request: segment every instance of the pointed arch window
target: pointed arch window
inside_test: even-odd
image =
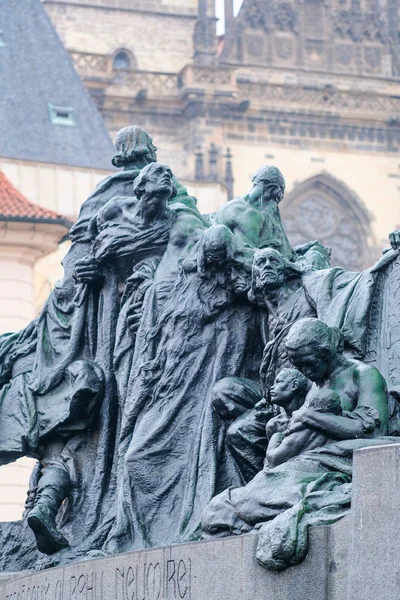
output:
[[[357,271],[370,266],[378,255],[376,251],[376,244],[370,225],[371,217],[359,197],[343,182],[335,178],[326,172],[321,173],[296,185],[293,191],[288,194],[281,204],[282,218],[290,240],[293,246],[304,244],[317,238],[326,246],[332,248],[331,266],[340,266],[351,271]]]

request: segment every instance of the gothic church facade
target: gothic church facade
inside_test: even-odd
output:
[[[252,173],[263,163],[276,163],[286,175],[288,194],[281,207],[293,244],[317,237],[333,248],[333,262],[355,270],[366,266],[379,255],[388,232],[400,222],[400,68],[398,0],[244,0],[238,15],[233,15],[232,0],[225,0],[226,35],[219,39],[215,33],[215,9],[213,0],[42,0],[81,77],[97,105],[111,134],[129,123],[141,125],[151,133],[160,149],[159,157],[204,200],[210,210],[230,196],[246,193]]]

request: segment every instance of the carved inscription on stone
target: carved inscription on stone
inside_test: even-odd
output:
[[[192,600],[192,561],[190,557],[184,556],[166,556],[156,553],[144,561],[136,560],[133,556],[110,560],[106,568],[100,563],[82,563],[71,568],[67,568],[64,572],[60,569],[54,569],[49,577],[34,576],[22,582],[18,581],[12,582],[8,585],[4,600],[107,600],[111,598],[115,600]]]
[[[104,576],[103,572],[97,573],[99,572],[90,571],[92,572],[83,573],[79,576],[75,575],[70,576],[68,584],[66,587],[66,594],[63,598],[70,600],[103,600],[104,596],[103,580]]]
[[[141,565],[134,565],[117,567],[115,571],[115,600],[162,600],[166,598],[173,600],[191,600],[192,588],[192,573],[191,558],[185,559],[166,559],[162,561],[145,563]]]
[[[33,578],[23,583],[16,583],[12,586],[8,586],[15,588],[8,593],[6,592],[4,596],[4,600],[64,600],[63,587],[62,572],[59,572],[59,576],[45,577],[47,578],[39,577],[37,580]]]

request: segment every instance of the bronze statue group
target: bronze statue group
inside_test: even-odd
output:
[[[284,198],[285,182],[280,170],[270,165],[257,170],[249,194],[229,201],[212,215],[201,215],[194,199],[165,166],[156,161],[156,149],[147,133],[136,126],[119,131],[113,163],[122,169],[104,180],[83,204],[78,220],[70,231],[71,247],[63,262],[65,278],[56,285],[38,318],[21,332],[0,336],[0,465],[25,455],[36,458],[18,543],[10,539],[0,564],[9,569],[8,555],[19,568],[62,563],[73,559],[254,531],[259,533],[257,560],[272,569],[282,569],[302,561],[307,551],[307,526],[334,522],[350,509],[353,449],[372,444],[392,443],[399,430],[397,404],[378,368],[380,360],[364,361],[372,328],[370,314],[387,269],[397,265],[400,232],[390,234],[391,247],[372,268],[357,274],[329,266],[330,251],[317,241],[292,249],[281,221],[279,204]]]

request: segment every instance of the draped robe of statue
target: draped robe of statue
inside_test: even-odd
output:
[[[229,266],[226,271],[201,275],[197,272],[183,272],[165,301],[165,279],[157,282],[147,291],[146,306],[138,333],[123,417],[120,447],[121,465],[116,522],[105,549],[119,551],[198,539],[201,511],[214,494],[235,482],[239,483],[240,477],[225,448],[225,429],[212,407],[211,398],[213,384],[227,372],[246,377],[255,377],[260,362],[263,344],[257,330],[258,310],[234,296]],[[198,245],[194,250],[195,256],[201,249]],[[159,290],[164,302],[159,303]]]
[[[132,183],[139,170],[114,175],[101,184],[82,209],[83,218],[79,220],[72,236],[74,241],[66,260],[66,276],[55,287],[38,319],[23,334],[4,337],[0,350],[4,364],[2,370],[13,377],[11,383],[2,388],[1,393],[11,401],[23,392],[24,404],[21,408],[20,426],[28,431],[18,448],[6,448],[7,438],[0,447],[0,452],[4,451],[4,463],[30,452],[33,457],[40,430],[34,408],[37,399],[49,397],[56,406],[66,396],[65,375],[70,364],[79,359],[93,360],[103,369],[106,383],[99,421],[82,442],[75,456],[65,456],[74,484],[69,500],[65,507],[60,527],[72,546],[71,554],[80,546],[80,553],[99,545],[107,528],[108,514],[115,498],[114,449],[119,417],[119,411],[113,367],[115,335],[120,307],[119,278],[113,265],[102,254],[100,236],[97,251],[103,261],[99,280],[89,284],[77,283],[72,276],[72,269],[76,260],[83,257],[93,246],[89,218],[96,219],[97,212],[119,191],[132,193]],[[144,232],[135,226],[134,217],[130,220],[128,233],[119,227],[120,245],[116,244],[115,230],[111,234],[105,226],[100,235],[106,238],[109,234],[117,247],[116,254],[123,247],[125,252],[139,260],[144,256],[162,255],[167,245],[174,213],[169,213],[168,220]],[[3,429],[7,430],[8,420],[3,420]]]
[[[76,261],[93,253],[93,234],[91,227],[99,211],[113,196],[127,196],[132,194],[132,185],[140,170],[133,168],[116,173],[100,182],[93,194],[83,203],[78,220],[71,230],[70,237],[72,244],[63,262],[64,270],[64,279],[57,283],[38,319],[37,328],[38,341],[30,386],[36,396],[63,395],[63,377],[68,366],[77,359],[87,359],[95,361],[103,370],[105,377],[105,391],[99,419],[75,457],[65,457],[75,482],[62,522],[62,529],[72,545],[84,542],[82,551],[96,545],[96,539],[102,536],[100,525],[112,502],[113,478],[113,458],[118,419],[118,405],[112,366],[115,330],[119,310],[118,301],[118,281],[111,267],[104,265],[98,279],[90,284],[77,283],[72,276]]]

